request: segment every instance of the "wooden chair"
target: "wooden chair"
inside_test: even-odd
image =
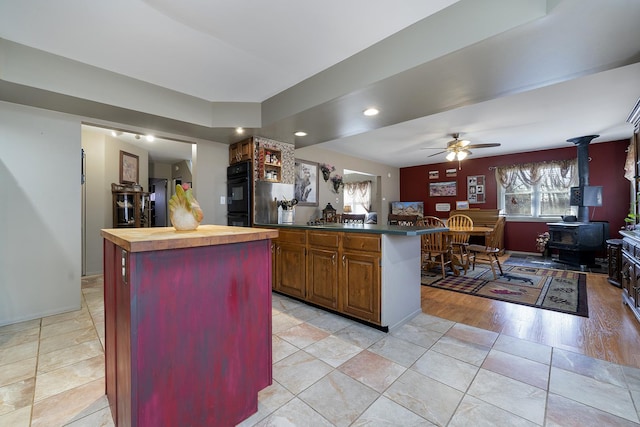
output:
[[[345,224],[364,224],[365,222],[366,215],[364,214],[349,214],[343,213],[341,216],[341,222]]]
[[[450,249],[446,243],[446,237],[444,232],[434,232],[436,233],[425,234],[421,235],[421,257],[422,269],[427,269],[436,263],[438,258],[443,278],[446,277],[445,265],[452,263],[449,254]]]
[[[436,227],[440,228],[442,227],[446,227],[446,225],[444,221],[437,217],[433,216],[424,216],[417,221],[417,225],[419,226],[430,227]]]
[[[388,214],[388,225],[411,226],[416,226],[418,219],[418,215],[410,215]]]
[[[464,231],[471,231],[474,225],[473,221],[469,216],[461,214],[454,214],[447,219],[446,226],[453,232],[448,234],[449,236],[449,243],[452,248],[452,252],[459,255],[461,264],[466,275],[466,273],[470,264],[469,253],[467,249],[469,242],[470,234],[462,232]]]
[[[471,244],[467,248],[470,254],[470,258],[472,261],[472,269],[475,269],[475,262],[489,264],[490,266],[495,280],[497,277],[495,269],[495,265],[497,265],[501,276],[503,271],[499,261],[498,255],[501,250],[500,245],[500,238],[502,237],[505,223],[505,217],[499,217],[492,232],[487,236],[486,245]]]

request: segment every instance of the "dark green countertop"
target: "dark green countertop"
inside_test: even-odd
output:
[[[313,230],[336,231],[361,233],[384,234],[411,236],[423,235],[441,231],[448,231],[448,228],[434,228],[390,225],[374,224],[350,224],[328,223],[321,225],[289,224],[253,224],[257,227],[266,228],[270,227],[282,229],[300,229]]]

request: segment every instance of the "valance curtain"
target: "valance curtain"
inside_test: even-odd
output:
[[[371,195],[372,181],[363,181],[359,182],[344,182],[345,204],[351,203],[355,211],[357,211],[356,207],[359,206],[363,208],[365,212],[369,212],[371,207]]]
[[[560,160],[532,163],[514,165],[497,167],[496,173],[498,181],[505,189],[511,188],[519,180],[530,186],[533,186],[541,183],[546,184],[547,188],[563,189],[567,189],[574,185],[576,180],[577,163],[577,159],[571,159],[569,160]]]

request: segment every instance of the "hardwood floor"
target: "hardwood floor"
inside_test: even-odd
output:
[[[421,286],[422,298],[421,302],[423,312],[446,319],[515,337],[587,355],[595,358],[633,367],[640,368],[640,324],[629,309],[622,303],[621,290],[609,284],[606,275],[587,273],[587,289],[589,312],[589,318],[566,314],[480,297],[425,286]]]

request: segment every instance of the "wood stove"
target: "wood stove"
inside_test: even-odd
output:
[[[595,259],[596,252],[601,252],[605,250],[605,242],[609,237],[609,226],[608,222],[558,222],[547,224],[549,229],[550,236],[548,247],[552,249],[558,249],[559,253],[559,261],[578,266],[582,269],[588,266],[596,266]]]
[[[570,205],[578,207],[577,222],[565,222],[547,223],[550,235],[548,247],[559,251],[559,261],[579,266],[583,271],[588,266],[595,266],[595,253],[605,251],[605,242],[609,237],[609,227],[608,222],[589,222],[589,206],[602,206],[602,186],[589,186],[589,167],[588,144],[600,135],[589,135],[566,140],[577,145],[577,152],[579,186],[571,188]]]

